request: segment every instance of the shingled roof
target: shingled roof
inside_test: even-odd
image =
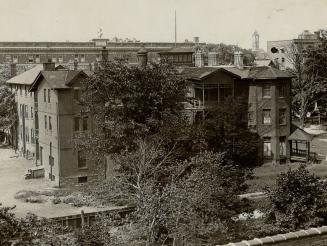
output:
[[[233,66],[218,66],[216,67],[190,67],[184,68],[181,72],[182,75],[191,80],[202,80],[218,71],[223,71],[228,73],[237,78],[242,79],[254,79],[258,80],[269,79],[290,78],[293,77],[287,72],[269,66],[255,67],[245,67],[241,69],[237,67]]]
[[[38,85],[42,78],[44,78],[48,83],[51,88],[56,89],[65,89],[70,88],[70,85],[75,78],[79,75],[87,76],[83,71],[67,70],[59,70],[57,71],[41,71],[38,76],[33,83],[30,90],[33,91],[37,89]]]
[[[6,83],[10,84],[14,84],[31,85],[34,81],[35,79],[43,68],[43,65],[38,65],[34,67],[12,78],[7,81]]]

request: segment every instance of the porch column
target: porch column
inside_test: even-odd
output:
[[[306,142],[307,150],[307,161],[311,160],[310,159],[310,142],[308,141]]]

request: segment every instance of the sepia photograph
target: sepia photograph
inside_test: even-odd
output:
[[[0,246],[297,246],[327,246],[327,0],[92,0],[0,0]]]

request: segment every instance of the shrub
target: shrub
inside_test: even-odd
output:
[[[311,226],[316,226],[320,224],[324,218],[326,213],[325,209],[327,205],[327,199],[325,190],[326,186],[320,179],[313,174],[310,174],[303,165],[295,170],[289,170],[285,173],[281,173],[276,180],[276,187],[268,189],[268,198],[271,205],[267,215],[267,221],[271,222],[281,228],[295,229],[304,228]]]

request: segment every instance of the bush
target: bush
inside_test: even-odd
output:
[[[326,186],[320,179],[313,174],[310,174],[303,165],[295,170],[289,170],[285,173],[281,173],[276,180],[276,187],[268,189],[268,198],[271,205],[267,215],[267,221],[281,228],[296,229],[320,225],[326,214],[327,199],[325,190]]]

